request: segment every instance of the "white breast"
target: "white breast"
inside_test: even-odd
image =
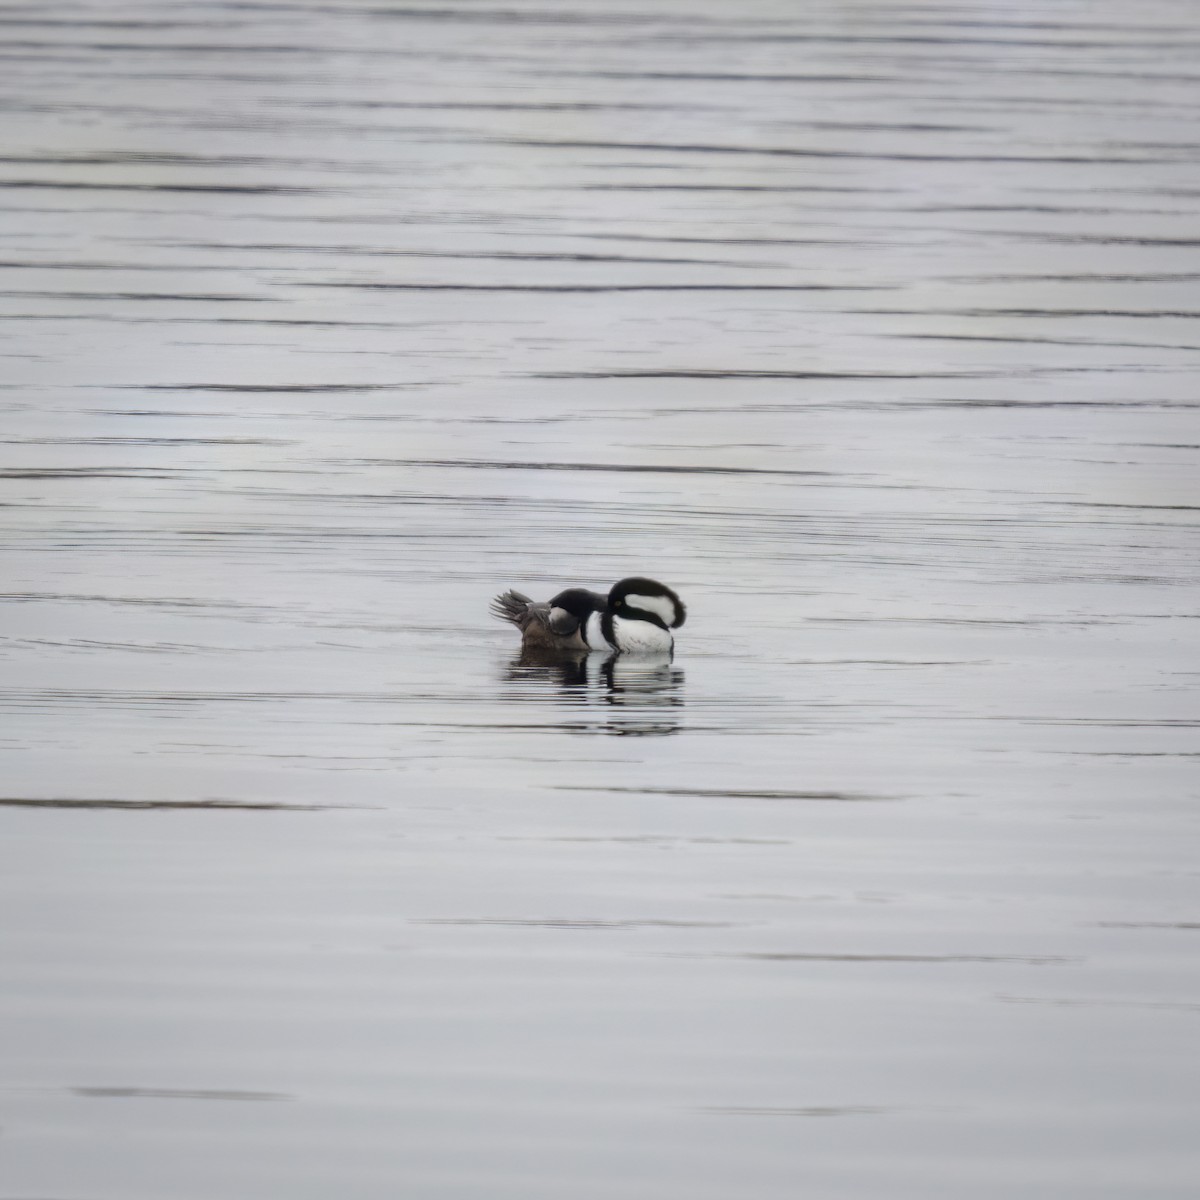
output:
[[[652,653],[656,654],[669,653],[674,645],[670,632],[648,621],[627,619],[614,615],[613,622],[613,630],[618,649],[626,653]]]
[[[601,629],[602,613],[594,611],[588,615],[586,622],[582,630],[584,639],[590,649],[610,649]]]

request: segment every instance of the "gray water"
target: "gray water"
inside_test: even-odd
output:
[[[0,1200],[383,1200],[881,1200],[1166,1200],[1195,1196],[1200,903],[1196,847],[1200,237],[1200,11],[1186,0],[1090,3],[448,0],[437,3],[70,0],[0,12],[2,571],[0,582]],[[690,605],[674,662],[528,666],[486,603],[510,585],[543,599],[570,583],[602,588],[632,572],[666,580]]]

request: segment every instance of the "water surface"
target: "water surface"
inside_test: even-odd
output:
[[[0,503],[6,555],[0,586],[0,1013],[5,1045],[2,1200],[188,1200],[329,1197],[924,1200],[1191,1197],[1196,1176],[1197,866],[1198,289],[1197,14],[1182,0],[1084,6],[635,0],[630,4],[84,2],[3,11],[0,187]],[[673,664],[528,664],[486,603],[510,585],[538,597],[635,573],[665,579],[690,605]]]

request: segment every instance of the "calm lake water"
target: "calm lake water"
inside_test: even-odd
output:
[[[1087,3],[469,0],[414,4],[357,0],[83,0],[4,6],[0,50],[0,380],[0,754],[0,1200],[795,1200],[1170,1200],[1196,1196],[1200,913],[1197,843],[1200,406],[1200,10],[1189,0]],[[671,583],[691,609],[673,663],[527,667],[487,600],[509,586],[540,597],[637,573]]]

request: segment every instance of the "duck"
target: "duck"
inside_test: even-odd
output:
[[[548,602],[536,602],[514,589],[495,596],[490,603],[490,613],[497,618],[512,623],[522,632],[522,652],[583,653],[606,646],[601,628],[601,617],[607,605],[607,596],[584,588],[571,588],[559,593]]]
[[[671,655],[675,646],[672,630],[684,625],[687,614],[685,605],[672,589],[653,579],[635,576],[622,579],[612,587],[607,598],[606,607],[598,622],[606,643],[619,654],[640,654]]]
[[[646,577],[634,576],[617,581],[606,596],[584,588],[571,588],[559,593],[548,602],[536,603],[514,589],[494,597],[489,608],[494,616],[517,626],[522,631],[522,649],[572,652],[600,650],[622,654],[673,654],[674,641],[672,630],[681,627],[686,619],[686,607],[672,588]]]

